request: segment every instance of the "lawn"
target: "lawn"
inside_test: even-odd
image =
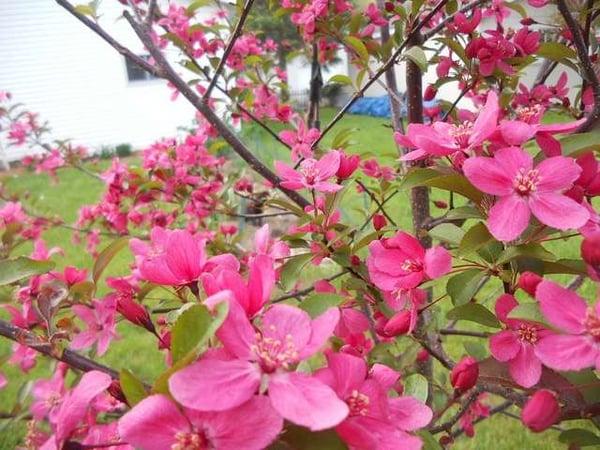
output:
[[[12,174],[2,174],[2,183],[9,192],[29,192],[28,205],[36,211],[45,215],[59,214],[70,222],[75,220],[78,206],[96,201],[102,189],[101,183],[74,169],[68,169],[61,173],[61,182],[54,186],[44,174],[40,176],[15,170]],[[476,426],[476,437],[471,440],[461,437],[454,448],[461,449],[513,449],[517,448],[550,450],[564,448],[556,439],[556,430],[536,435],[526,430],[514,418],[498,415]],[[143,330],[122,324],[118,331],[128,339],[116,343],[100,361],[117,369],[128,368],[145,381],[152,382],[164,366],[164,356],[156,348],[155,339]],[[367,157],[376,156],[391,164],[397,156],[389,122],[385,119],[348,115],[330,134],[324,141],[325,148],[331,143],[335,135],[348,128],[356,129],[353,139],[358,143],[349,149]],[[72,231],[58,227],[45,235],[49,247],[60,246],[65,250],[65,257],[54,257],[59,269],[67,265],[90,268],[94,261],[82,245],[72,243]],[[274,159],[286,159],[286,150],[269,138],[266,132],[256,127],[248,127],[241,134],[255,152],[270,165]],[[13,383],[0,392],[0,412],[5,411],[19,394],[19,388],[25,381],[24,376],[11,366],[5,364],[2,369]],[[366,197],[350,190],[344,195],[353,196],[345,203],[353,206],[342,211],[344,220],[360,223],[368,214]],[[411,229],[411,223],[406,192],[395,196],[389,205],[389,212],[400,228]],[[0,450],[14,449],[23,427],[12,425],[4,429],[0,428]],[[552,250],[564,257],[573,257],[578,255],[577,243],[557,241],[552,243]],[[465,338],[448,337],[448,347],[451,355],[458,357],[464,353],[463,346]],[[132,256],[124,250],[106,272],[110,275],[119,274],[119,267],[125,266]],[[0,361],[10,354],[10,345],[6,342],[0,342]],[[30,374],[34,379],[47,372],[41,363]],[[491,287],[481,295],[490,302],[495,298],[495,290]],[[433,191],[433,199],[447,200],[445,193]],[[593,286],[587,285],[582,288],[585,295],[593,296]],[[325,110],[323,121],[325,125],[332,116],[332,110]],[[0,316],[7,318],[6,314],[0,311]],[[106,162],[101,162],[99,167],[105,167]],[[23,249],[23,253],[28,253],[28,249]]]

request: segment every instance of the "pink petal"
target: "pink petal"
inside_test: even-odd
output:
[[[277,373],[270,377],[269,394],[273,407],[285,418],[296,424],[304,426],[314,431],[322,430],[336,426],[347,417],[349,411],[346,403],[339,399],[333,390],[315,378],[303,373],[295,372],[291,373]]]
[[[433,412],[429,407],[413,397],[408,396],[388,399],[390,417],[392,422],[400,429],[406,431],[413,431],[428,425],[433,416]]]
[[[528,388],[533,386],[539,382],[541,376],[542,366],[540,361],[536,356],[534,352],[534,347],[530,344],[524,343],[520,345],[520,349],[515,358],[509,361],[509,371],[514,380],[521,386]]]
[[[436,246],[425,251],[425,272],[430,279],[434,279],[442,276],[448,273],[452,268],[451,254],[444,248],[440,246]]]
[[[405,254],[411,259],[418,260],[423,260],[425,256],[425,251],[423,247],[417,239],[413,236],[404,232],[400,232],[391,238],[387,240],[387,244],[396,248],[401,251]]]
[[[558,370],[580,370],[595,366],[595,362],[599,352],[597,347],[589,337],[584,336],[562,335],[553,334],[546,337],[535,345],[535,353],[545,366]]]
[[[473,132],[469,139],[469,146],[473,147],[477,146],[487,138],[496,130],[499,112],[498,97],[496,91],[489,91],[485,104],[479,115],[475,121],[473,127]]]
[[[240,405],[250,399],[259,388],[261,375],[259,369],[251,363],[243,360],[230,360],[226,361],[214,359],[204,359],[177,372],[169,378],[169,389],[175,399],[184,406],[201,411],[223,411]]]
[[[215,334],[223,344],[227,351],[241,359],[254,360],[251,347],[256,344],[256,332],[253,326],[250,322],[244,310],[236,300],[225,298],[229,305],[229,309],[228,314],[224,322]],[[204,301],[209,305],[223,301],[223,294],[218,293]]]
[[[188,232],[183,230],[175,230],[170,234],[165,251],[165,260],[170,270],[176,278],[180,279],[182,284],[197,280],[201,272],[201,269],[206,260],[204,249],[204,242],[200,242]]]
[[[273,338],[274,341],[278,341],[285,345],[290,339],[296,350],[302,351],[309,341],[311,336],[311,319],[307,312],[289,305],[277,304],[268,309],[264,314],[262,320],[262,333],[264,338]]]
[[[181,413],[176,405],[164,395],[151,395],[140,402],[119,420],[118,429],[121,440],[144,450],[162,450],[171,448],[176,442],[175,437],[177,433],[191,431],[190,424]]]
[[[350,395],[353,390],[358,390],[367,376],[367,365],[364,359],[345,353],[330,353],[327,355],[328,367],[317,373],[317,375],[325,372],[329,372],[331,384],[327,383],[337,394],[341,398],[345,398]],[[320,375],[318,379],[322,379]]]
[[[538,126],[538,131],[542,132],[557,133],[569,133],[573,131],[579,127],[579,126],[587,119],[583,118],[572,122],[541,125]]]
[[[523,198],[516,195],[510,195],[505,197],[500,198],[489,211],[488,228],[491,234],[497,239],[501,241],[511,241],[518,238],[528,226],[530,217],[530,211],[526,202]]]
[[[499,127],[502,137],[507,144],[513,146],[518,146],[534,137],[536,131],[536,127],[520,121],[506,120],[501,123]]]
[[[400,430],[391,423],[369,417],[355,416],[348,419],[336,427],[336,431],[351,449],[386,450],[420,450],[423,444],[420,438],[411,435]]]
[[[507,316],[514,308],[518,306],[518,302],[516,300],[512,295],[508,294],[504,294],[498,298],[495,305],[495,312],[498,319],[504,323],[506,323],[508,319]]]
[[[545,132],[540,132],[536,133],[536,141],[538,145],[542,151],[547,157],[551,157],[560,156],[562,152],[561,144],[556,138],[549,133]]]
[[[560,230],[575,229],[582,227],[589,219],[589,213],[585,207],[570,198],[562,195],[546,192],[529,198],[529,205],[531,211],[538,220],[544,224]]]
[[[550,281],[543,281],[537,286],[536,293],[536,298],[539,302],[541,311],[551,324],[561,329],[573,334],[579,334],[585,332],[585,327],[583,323],[585,319],[588,306],[585,301],[574,292]]]
[[[490,351],[493,357],[499,361],[504,362],[508,361],[516,357],[521,348],[520,344],[514,332],[507,330],[505,330],[491,336],[489,344],[490,346]]]
[[[526,173],[533,168],[533,159],[530,154],[526,152],[519,147],[508,147],[497,150],[494,154],[494,158],[496,161],[504,170],[511,179],[511,185],[517,173],[522,169],[524,169]]]
[[[265,255],[258,255],[249,263],[248,285],[247,289],[249,296],[249,302],[245,310],[249,317],[253,317],[266,304],[270,297],[275,284],[275,272],[272,258]]]
[[[465,175],[472,184],[484,192],[494,195],[501,195],[503,196],[511,194],[513,190],[512,184],[513,180],[512,174],[506,172],[506,170],[497,164],[494,158],[480,157],[474,157],[468,159],[464,162],[463,169]]]
[[[340,310],[337,308],[330,308],[313,320],[311,328],[312,331],[308,342],[300,352],[300,358],[304,359],[309,357],[316,353],[328,340],[333,334],[333,332],[339,321],[340,317]]]
[[[334,193],[339,191],[343,189],[343,185],[328,182],[320,181],[321,182],[316,182],[313,186],[314,189],[319,192],[328,193]]]
[[[568,189],[577,180],[582,170],[574,159],[560,156],[544,159],[536,168],[539,173],[540,180],[537,186],[537,191],[540,193],[550,191],[558,191]]]
[[[319,179],[324,180],[328,179],[334,176],[338,170],[340,165],[340,153],[335,150],[330,151],[317,162],[315,168],[319,174]]]
[[[217,450],[260,450],[266,448],[277,436],[281,432],[283,425],[283,419],[273,408],[269,399],[265,396],[254,396],[247,402],[235,408],[218,413],[212,412],[203,413],[188,410],[188,416],[194,425],[201,429],[207,429],[211,442]]]

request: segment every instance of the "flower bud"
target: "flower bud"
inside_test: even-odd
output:
[[[528,271],[526,271],[521,274],[517,283],[517,287],[523,290],[533,297],[535,296],[535,292],[538,285],[544,279],[536,273]]]
[[[340,151],[340,164],[338,169],[336,175],[339,180],[344,180],[350,177],[357,169],[360,163],[360,155],[352,155],[348,156],[342,151]]]
[[[386,2],[384,6],[385,6],[385,10],[388,12],[393,12],[395,8],[394,4],[391,2]]]
[[[139,303],[129,296],[125,295],[119,295],[117,299],[116,310],[129,321],[134,324],[144,328],[156,335],[156,330],[147,310]]]
[[[378,231],[385,227],[387,225],[387,221],[384,215],[380,214],[375,214],[372,219],[373,223],[373,226],[376,231]]]
[[[540,432],[545,430],[557,422],[560,416],[560,407],[556,396],[553,392],[546,390],[539,390],[529,398],[522,411],[521,415],[521,419],[524,425],[534,432]]]
[[[456,390],[465,391],[476,385],[479,373],[478,361],[471,357],[465,357],[455,366],[450,375],[450,380],[452,385]]]
[[[409,331],[411,322],[411,312],[407,310],[404,310],[397,313],[393,316],[389,320],[385,325],[383,329],[383,335],[387,337],[392,337],[406,334]]]
[[[447,202],[440,200],[436,200],[433,202],[436,207],[442,209],[446,209],[448,206]]]
[[[581,252],[582,258],[587,265],[591,277],[596,280],[600,280],[600,232],[596,232],[586,236],[581,245]]]
[[[430,101],[434,99],[437,93],[437,90],[434,85],[429,84],[426,88],[424,94],[424,100],[426,101]]]
[[[429,353],[427,350],[423,349],[417,353],[417,360],[418,362],[422,362],[427,361],[429,357]]]

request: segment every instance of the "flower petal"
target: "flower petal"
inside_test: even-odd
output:
[[[497,239],[503,241],[511,241],[518,238],[528,226],[530,217],[530,211],[526,201],[523,198],[516,195],[510,195],[499,199],[494,206],[490,209],[488,221],[488,228],[491,234]]]
[[[494,158],[480,157],[474,157],[466,160],[463,166],[463,171],[468,180],[479,189],[488,194],[505,196],[510,194],[514,191],[512,185],[513,177],[497,164]]]
[[[504,362],[508,361],[516,357],[520,350],[520,345],[515,333],[509,330],[505,330],[491,336],[489,344],[491,353],[494,358],[499,361]]]
[[[588,306],[585,301],[574,292],[550,281],[543,281],[537,286],[536,293],[536,298],[539,302],[541,311],[551,324],[561,329],[573,334],[579,334],[585,331],[583,323],[585,319]]]
[[[271,376],[269,386],[269,396],[274,408],[285,418],[296,424],[304,426],[314,431],[322,430],[336,426],[347,417],[349,411],[346,403],[339,399],[333,390],[315,378],[303,373],[294,372],[292,373],[277,373]]]
[[[425,251],[425,272],[430,279],[438,278],[448,273],[452,268],[451,254],[444,248],[440,246],[436,246]]]
[[[533,386],[539,382],[541,376],[542,366],[540,361],[536,356],[534,352],[534,346],[528,343],[520,344],[520,349],[515,358],[508,362],[510,374],[517,383],[522,386],[528,388]]]
[[[538,192],[557,191],[568,189],[577,179],[581,173],[581,168],[574,159],[560,156],[544,159],[536,168],[539,174],[539,181],[537,185]]]
[[[595,366],[595,361],[599,354],[598,349],[588,337],[584,336],[563,335],[551,334],[539,342],[535,347],[535,353],[545,366],[558,370],[580,370]]]
[[[563,195],[546,192],[529,198],[529,204],[531,211],[538,220],[544,224],[560,230],[575,229],[582,227],[589,219],[589,213],[585,207],[570,198]]]
[[[389,412],[393,423],[402,430],[407,431],[412,431],[424,427],[429,424],[433,416],[432,410],[426,405],[413,397],[407,396],[390,399],[388,400],[389,408]]]

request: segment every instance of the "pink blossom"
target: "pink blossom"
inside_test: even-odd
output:
[[[208,269],[209,263],[223,263],[237,270],[238,262],[231,254],[226,254],[210,259],[206,256],[204,239],[194,236],[186,230],[169,231],[159,227],[154,227],[151,231],[151,246],[138,239],[132,239],[130,243],[131,248],[136,257],[136,261],[142,278],[157,284],[174,286],[191,284],[197,281],[202,273]]]
[[[497,239],[503,241],[510,241],[519,237],[528,226],[531,213],[543,224],[562,230],[581,227],[588,221],[589,213],[583,206],[562,194],[579,176],[581,169],[573,159],[559,156],[546,159],[534,168],[533,159],[528,153],[516,146],[497,150],[493,158],[475,157],[467,159],[464,164],[464,172],[469,181],[482,191],[499,197],[489,212],[488,227],[492,235]]]
[[[292,153],[292,160],[297,161],[300,157],[305,158],[310,158],[313,156],[312,145],[320,136],[320,131],[314,127],[307,130],[306,124],[302,119],[298,118],[297,121],[297,131],[285,130],[280,132],[279,136],[281,140],[291,147]]]
[[[35,400],[30,407],[34,420],[40,421],[47,417],[50,422],[54,424],[56,423],[59,409],[64,397],[65,392],[64,379],[66,366],[63,366],[61,370],[57,370],[50,380],[37,380],[32,388],[31,393]]]
[[[479,376],[479,366],[477,360],[469,356],[461,359],[452,370],[450,374],[450,382],[455,389],[461,392],[465,391],[475,386],[476,383]]]
[[[274,409],[287,420],[314,430],[321,430],[337,425],[348,415],[348,408],[329,387],[310,375],[293,370],[297,364],[317,352],[331,335],[339,317],[338,309],[330,309],[320,316],[313,320],[302,310],[286,305],[276,305],[267,310],[262,317],[260,329],[255,329],[240,306],[234,301],[230,301],[228,317],[216,334],[228,355],[219,359],[207,357],[175,373],[169,380],[170,390],[175,399],[185,407],[201,411],[224,411],[241,405],[258,393],[262,394],[266,392]]]
[[[416,149],[403,156],[402,161],[422,159],[428,156],[438,157],[450,155],[458,151],[466,152],[479,147],[488,138],[495,132],[499,113],[498,96],[494,91],[490,91],[485,104],[474,122],[466,121],[456,125],[444,122],[435,122],[431,125],[417,124],[410,124],[407,129],[406,136],[396,132],[394,136],[397,142],[403,146]]]
[[[524,425],[534,432],[541,432],[547,429],[556,423],[560,417],[560,406],[557,397],[553,392],[546,390],[539,390],[532,395],[524,406],[521,414],[521,418]]]
[[[591,367],[600,370],[600,301],[594,307],[590,306],[580,297],[576,293],[550,281],[542,281],[536,291],[536,297],[539,302],[541,311],[550,323],[559,330],[564,330],[563,334],[551,332],[536,347],[536,354],[545,365],[557,370],[580,370]]]
[[[259,450],[265,448],[277,437],[283,426],[283,421],[277,412],[273,410],[267,398],[260,396],[253,396],[246,402],[236,407],[224,411],[202,412],[186,409],[182,411],[165,395],[151,395],[140,402],[119,420],[119,433],[123,441],[143,450],[186,449],[196,449],[212,448],[222,450]]]
[[[288,189],[297,190],[305,188],[316,191],[326,193],[333,193],[343,189],[342,185],[329,182],[328,180],[334,177],[340,166],[340,155],[338,151],[333,150],[328,153],[318,161],[314,159],[310,158],[303,160],[300,164],[298,172],[280,161],[275,161],[275,168],[283,179],[281,186]]]
[[[370,254],[366,261],[370,277],[374,284],[380,288],[387,291],[402,289],[410,289],[416,287],[425,279],[433,279],[443,276],[451,270],[451,255],[447,250],[440,246],[435,247],[425,250],[416,238],[404,232],[400,232],[391,238],[373,241],[369,245]]]
[[[328,352],[327,356],[328,366],[318,371],[316,376],[331,387],[348,406],[350,412],[347,418],[334,428],[351,449],[389,450],[401,448],[408,450],[421,448],[422,444],[420,439],[407,433],[426,426],[430,421],[433,415],[429,407],[412,397],[388,397],[388,391],[393,388],[400,375],[391,369],[381,365],[370,374],[365,360],[349,354]]]
[[[538,383],[542,372],[542,365],[540,360],[536,355],[537,346],[547,334],[548,330],[537,324],[526,321],[508,318],[509,313],[519,304],[511,294],[503,294],[496,302],[495,311],[498,318],[507,326],[506,330],[497,333],[490,337],[490,350],[493,357],[499,361],[507,362],[511,376],[519,385],[528,388]]]
[[[76,334],[71,343],[71,349],[78,350],[86,349],[97,343],[97,348],[98,356],[103,355],[109,347],[110,343],[113,338],[119,338],[116,329],[115,314],[116,316],[116,298],[113,296],[107,296],[103,301],[93,300],[93,308],[82,305],[76,305],[72,307],[73,312],[87,325],[87,329]]]
[[[36,357],[38,356],[38,352],[34,349],[26,345],[22,345],[18,343],[14,343],[12,347],[12,354],[7,362],[11,364],[17,365],[18,364],[21,370],[25,373],[29,372],[36,364]]]

